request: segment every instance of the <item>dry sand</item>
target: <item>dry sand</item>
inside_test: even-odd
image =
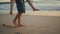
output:
[[[0,2],[10,2],[10,0],[0,0]]]

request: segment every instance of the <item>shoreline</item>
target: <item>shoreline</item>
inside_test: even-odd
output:
[[[60,16],[60,11],[27,11],[22,15],[34,15],[41,16],[39,15],[46,16]],[[0,10],[0,14],[9,14],[9,10]],[[17,10],[15,11],[14,9],[13,14],[17,14]]]

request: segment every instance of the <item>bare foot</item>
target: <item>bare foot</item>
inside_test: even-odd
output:
[[[19,24],[16,26],[24,26],[26,25]]]
[[[13,24],[16,25],[16,21],[14,20],[13,19]]]
[[[39,11],[39,9],[33,9],[33,11]]]

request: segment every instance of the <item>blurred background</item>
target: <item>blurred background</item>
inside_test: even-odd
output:
[[[40,9],[40,11],[60,11],[60,0],[31,0],[36,9],[37,8]],[[4,0],[0,0],[0,10],[9,10],[10,9],[10,0],[5,0],[5,1]],[[29,11],[32,10],[31,8],[27,2],[25,2],[25,8],[26,8],[26,10],[29,10]],[[14,10],[18,10],[16,9],[16,4],[14,4]],[[26,1],[26,0],[25,0]]]

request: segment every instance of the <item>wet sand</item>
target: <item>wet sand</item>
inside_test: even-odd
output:
[[[48,16],[44,15],[46,16],[42,15],[22,15],[21,22],[23,25],[27,25],[26,26],[14,28],[6,27],[4,27],[0,25],[0,34],[20,34],[18,33],[23,34],[60,34],[60,16]],[[13,17],[14,19],[15,13],[14,15],[4,14],[0,14],[0,24],[4,24],[14,26],[12,22]]]

